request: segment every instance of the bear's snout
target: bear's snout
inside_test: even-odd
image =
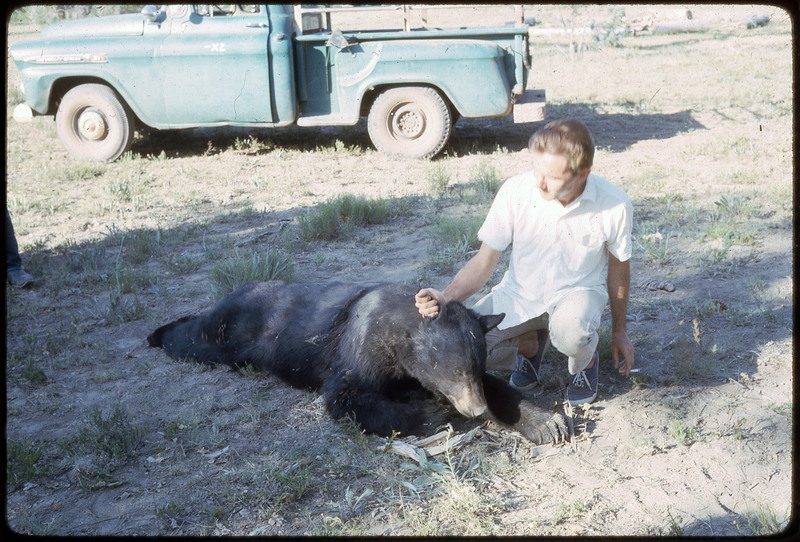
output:
[[[486,413],[488,408],[484,395],[483,390],[481,386],[472,386],[464,385],[455,390],[445,394],[448,399],[462,415],[472,418],[480,416]]]

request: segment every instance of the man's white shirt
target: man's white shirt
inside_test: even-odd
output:
[[[507,314],[500,326],[503,330],[550,311],[566,293],[575,289],[592,289],[608,297],[606,280],[609,252],[620,261],[630,260],[632,249],[631,233],[633,212],[631,201],[625,192],[600,176],[589,174],[583,193],[565,207],[556,199],[549,201],[542,198],[533,172],[529,171],[510,178],[501,187],[477,236],[495,250],[502,251],[512,244],[509,267],[500,283],[492,289],[494,312]]]

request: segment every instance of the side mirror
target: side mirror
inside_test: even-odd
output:
[[[154,23],[158,17],[160,12],[158,7],[154,5],[147,5],[140,11],[145,21],[150,23]]]
[[[326,46],[331,46],[335,47],[339,49],[345,49],[351,45],[347,40],[343,33],[338,29],[334,29],[331,33],[329,40],[326,42]]]

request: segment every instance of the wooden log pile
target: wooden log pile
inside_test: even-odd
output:
[[[668,34],[675,34],[705,32],[709,30],[710,26],[706,21],[694,19],[691,11],[687,9],[685,13],[681,13],[680,16],[661,21],[656,21],[654,15],[641,19],[628,22],[628,33],[635,35]],[[740,21],[739,25],[748,29],[752,29],[762,27],[768,24],[771,18],[770,15],[764,14],[760,15],[754,15]]]
[[[752,29],[767,25],[770,20],[770,15],[757,15],[759,16],[754,16],[748,19],[744,20],[742,24],[748,29]]]
[[[696,20],[685,20],[687,21],[665,22],[655,24],[650,31],[654,34],[672,34],[689,33],[704,32],[708,30],[708,25],[704,21]]]

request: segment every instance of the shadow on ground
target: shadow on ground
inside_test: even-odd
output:
[[[461,118],[456,124],[450,140],[440,156],[460,156],[491,153],[501,147],[513,153],[524,150],[531,135],[549,121],[566,118],[576,118],[587,124],[593,135],[598,148],[610,152],[623,152],[635,143],[646,140],[665,140],[682,133],[706,128],[695,120],[689,110],[666,114],[637,112],[632,105],[631,112],[605,112],[596,106],[584,104],[549,105],[547,120],[542,122],[514,124],[511,117],[476,119]],[[215,154],[233,146],[249,146],[251,138],[255,138],[254,153],[269,152],[277,148],[298,151],[309,151],[340,146],[363,151],[374,151],[366,131],[366,122],[362,119],[356,126],[300,128],[296,126],[276,129],[230,127],[193,129],[176,131],[142,131],[143,136],[134,143],[133,152],[143,155],[158,155],[163,151],[169,157],[201,156]]]

